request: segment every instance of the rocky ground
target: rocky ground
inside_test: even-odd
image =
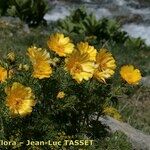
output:
[[[121,122],[117,120],[115,120],[115,119],[108,116],[109,117],[103,118],[98,119],[102,122],[102,124],[108,125],[111,131],[111,132],[115,133],[116,131],[120,131],[124,133],[129,138],[132,143],[133,149],[138,150],[149,150],[150,148],[150,135],[147,135],[142,132],[141,131],[134,128],[128,124],[126,123]]]

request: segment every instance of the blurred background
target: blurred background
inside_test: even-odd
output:
[[[131,36],[136,37],[140,37],[144,39],[145,39],[146,43],[150,45],[150,0],[50,0],[49,3],[54,5],[54,7],[52,11],[47,12],[47,14],[43,17],[48,21],[56,21],[56,20],[64,18],[69,15],[71,10],[78,7],[82,5],[86,6],[89,12],[93,12],[95,14],[97,19],[99,19],[104,17],[117,19],[123,26],[122,29],[123,30],[127,31]]]

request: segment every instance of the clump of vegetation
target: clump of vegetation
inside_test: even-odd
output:
[[[0,15],[7,15],[15,17],[19,17],[22,21],[26,22],[28,25],[32,26],[36,26],[40,24],[41,23],[46,23],[46,22],[43,17],[44,17],[45,13],[50,9],[51,9],[48,5],[47,1],[43,0],[10,0],[6,1],[0,0]]]
[[[101,42],[100,41],[104,43],[105,42],[108,40],[110,41],[114,41],[118,43],[124,43],[125,41],[128,37],[126,32],[122,31],[121,30],[121,26],[116,21],[107,19],[105,18],[101,20],[97,20],[93,14],[92,13],[90,14],[87,13],[84,8],[80,8],[73,11],[71,15],[65,18],[65,20],[62,20],[58,21],[58,28],[66,34],[71,35],[78,37],[78,34],[80,34],[80,36],[95,36],[99,42]]]
[[[45,20],[43,18],[45,14],[48,10],[48,7],[46,6],[48,6],[45,1],[46,0],[9,0],[9,5],[8,14],[12,16],[16,16],[20,18],[20,19],[24,21],[31,26],[36,26],[43,21]]]
[[[103,149],[112,150],[114,149],[119,150],[130,150],[134,149],[132,147],[132,145],[124,134],[120,132],[115,132],[114,134],[109,136],[110,137],[105,138],[104,141],[99,140],[97,141],[97,145],[96,149],[99,150],[105,150]]]
[[[107,134],[106,127],[99,122],[99,117],[107,114],[111,114],[118,119],[121,119],[118,111],[114,108],[112,108],[115,95],[114,87],[111,80],[109,80],[115,72],[116,62],[111,53],[105,48],[101,48],[97,49],[87,42],[79,42],[78,44],[74,44],[70,38],[59,33],[55,33],[50,36],[47,42],[48,47],[50,50],[49,52],[45,49],[32,46],[27,49],[27,56],[16,56],[13,51],[1,60],[0,74],[1,104],[1,117],[3,130],[1,133],[2,140],[11,140],[10,138],[20,141],[24,141],[23,147],[26,145],[27,140],[33,140],[37,141],[39,140],[46,141],[49,139],[53,141],[58,135],[60,133],[64,132],[66,136],[71,136],[73,140],[78,139],[85,136],[89,139],[95,140],[104,138]],[[130,85],[134,85],[138,84],[141,78],[141,74],[139,70],[134,68],[132,65],[126,65],[121,68],[120,72],[122,79]],[[84,145],[77,145],[76,149],[80,147]],[[64,144],[60,144],[59,148],[63,147]],[[118,80],[121,86],[122,81]],[[65,145],[67,147],[73,145]],[[40,138],[36,135],[41,135]]]

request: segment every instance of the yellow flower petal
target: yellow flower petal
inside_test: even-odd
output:
[[[74,50],[72,54],[67,58],[66,57],[65,63],[66,61],[66,70],[68,70],[72,76],[72,78],[76,80],[79,84],[80,83],[84,80],[90,80],[88,79],[92,78],[94,71],[96,67],[95,66],[96,49],[95,51],[94,47],[88,45],[88,43],[82,43],[82,42],[77,45],[77,48],[79,49]]]
[[[12,116],[16,116],[20,115],[21,116],[25,116],[31,113],[32,111],[32,107],[35,106],[36,103],[34,99],[34,96],[30,87],[26,87],[21,84],[17,82],[14,82],[12,86],[7,88],[6,91],[5,89],[7,95],[6,100],[6,105],[9,109]]]
[[[133,65],[124,65],[126,66],[122,66],[120,72],[121,76],[128,84],[132,84],[135,85],[139,83],[142,77],[140,71],[141,70],[136,69],[135,70]]]
[[[0,83],[5,81],[7,78],[7,70],[4,68],[0,66]]]
[[[40,48],[34,47],[30,47],[32,48],[28,48],[28,54],[32,63],[33,67],[33,74],[32,74],[34,78],[37,78],[41,79],[45,78],[49,78],[52,73],[52,69],[50,65],[51,61],[49,53],[47,51]]]
[[[48,42],[47,40],[47,44],[49,48],[49,49],[57,53],[60,57],[67,56],[69,54],[71,54],[74,49],[74,45],[75,44],[71,43],[71,41],[69,37],[64,37],[64,35],[59,33],[56,33],[50,36]]]
[[[78,50],[82,53],[80,54],[85,54],[86,52],[89,56],[89,59],[93,61],[97,60],[96,59],[96,56],[97,52],[95,48],[93,47],[95,46],[91,46],[86,42],[84,43],[82,42],[78,43],[77,46]]]
[[[96,61],[97,69],[95,69],[94,76],[94,77],[100,81],[105,83],[106,82],[105,79],[107,79],[111,77],[114,73],[114,71],[116,67],[115,59],[111,56],[113,55],[105,49],[100,49],[100,51],[97,55],[96,57]]]

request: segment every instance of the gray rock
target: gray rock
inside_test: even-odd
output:
[[[150,87],[150,76],[146,76],[148,77],[143,77],[141,81],[141,84],[143,84],[143,86],[148,87]]]
[[[141,15],[137,14],[131,14],[128,16],[124,15],[126,16],[117,16],[116,18],[121,24],[134,23],[139,23],[143,21],[143,17]]]
[[[100,117],[99,120],[103,124],[109,127],[111,132],[121,131],[122,132],[130,139],[133,145],[133,148],[137,150],[150,150],[150,135],[147,135],[129,125],[129,124],[121,122],[117,120],[115,120],[115,119],[108,116],[105,118]]]
[[[28,25],[26,24],[23,25],[23,30],[24,32],[29,34],[30,33],[30,29]]]

